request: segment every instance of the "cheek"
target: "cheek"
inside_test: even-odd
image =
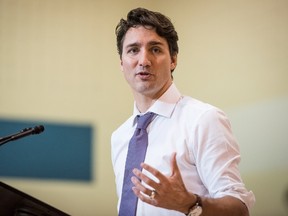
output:
[[[125,64],[122,63],[120,67],[122,72],[123,72],[124,76],[125,75],[129,72],[129,66],[128,65],[124,63]]]
[[[126,81],[130,82],[128,81],[132,79],[132,74],[133,74],[129,66],[130,65],[122,64],[121,66],[121,70],[124,76],[125,80],[126,78]]]
[[[135,64],[135,62],[128,59],[128,60],[126,59],[124,60],[122,60],[121,63],[121,71],[125,73],[128,73],[128,75],[134,71],[135,70],[135,66],[138,64]]]

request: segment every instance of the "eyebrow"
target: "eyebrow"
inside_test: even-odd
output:
[[[159,41],[152,41],[147,44],[152,45],[163,45],[165,44]]]
[[[150,46],[158,45],[163,46],[164,46],[164,43],[159,41],[151,41],[147,44]],[[132,43],[125,46],[125,48],[134,47],[140,46],[141,43],[135,42],[136,43]]]

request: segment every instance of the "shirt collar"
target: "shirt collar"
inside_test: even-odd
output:
[[[153,112],[159,115],[163,116],[167,118],[170,118],[175,108],[177,103],[181,98],[182,97],[181,94],[174,83],[172,83],[170,87],[167,90],[160,98],[156,100],[152,106],[146,111],[149,112]],[[134,118],[138,115],[142,115],[137,108],[135,101],[134,103],[134,109],[133,113],[134,119],[133,126],[136,122],[136,118]]]

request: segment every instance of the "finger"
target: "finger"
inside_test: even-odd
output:
[[[171,178],[179,180],[177,181],[184,185],[180,170],[177,163],[176,156],[176,152],[174,152],[171,157]]]
[[[153,191],[147,188],[142,184],[141,183],[138,178],[137,178],[133,176],[132,178],[131,176],[131,180],[135,187],[132,188],[134,188],[138,191],[140,192],[140,191],[148,196],[150,196],[152,192]]]
[[[134,170],[133,168],[133,172],[135,176],[136,176],[148,185],[153,188],[156,188],[158,184],[158,183],[147,176],[139,170],[135,168]]]
[[[141,163],[141,167],[152,174],[153,175],[161,182],[161,181],[166,179],[166,176],[161,173],[161,172],[149,165],[145,163]]]
[[[151,197],[145,195],[142,193],[141,192],[141,191],[134,187],[132,189],[135,195],[142,201],[152,205],[156,205],[157,203],[158,202],[154,199],[149,198]]]
[[[171,176],[176,175],[174,174],[180,173],[180,170],[179,170],[176,158],[176,154],[178,153],[174,152],[171,157]]]
[[[152,191],[154,191],[143,186],[140,182],[136,177],[132,177],[131,180],[135,186],[131,188],[136,196],[143,201],[148,203],[152,204],[152,200],[151,199]]]

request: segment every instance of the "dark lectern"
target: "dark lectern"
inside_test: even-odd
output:
[[[69,216],[69,215],[33,197],[14,188],[2,182],[0,182],[0,216]]]

